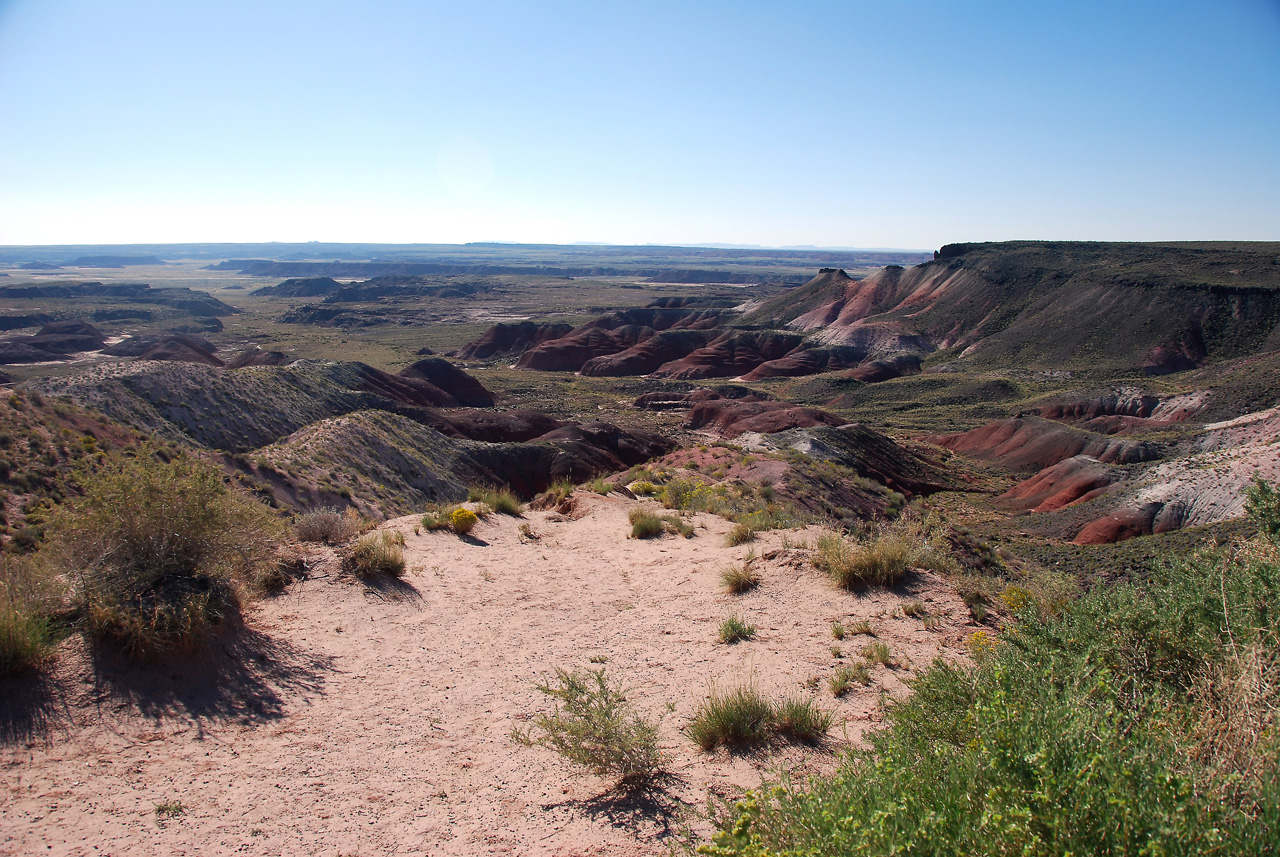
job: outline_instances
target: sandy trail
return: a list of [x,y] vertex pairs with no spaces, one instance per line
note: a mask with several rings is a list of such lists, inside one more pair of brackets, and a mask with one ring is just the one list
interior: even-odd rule
[[[880,690],[901,694],[906,673],[875,667],[872,684],[835,701],[825,687],[837,664],[831,646],[855,656],[867,638],[831,639],[830,622],[868,617],[891,648],[921,667],[937,655],[960,659],[971,624],[959,597],[939,580],[923,573],[899,591],[854,595],[836,590],[805,565],[803,551],[782,551],[761,565],[763,586],[741,597],[722,594],[717,572],[750,548],[723,546],[728,522],[700,515],[696,538],[628,539],[627,513],[637,501],[578,493],[585,515],[572,521],[545,511],[526,514],[537,540],[521,540],[518,520],[493,515],[467,541],[447,533],[414,534],[415,517],[388,523],[405,533],[410,573],[403,581],[372,588],[340,575],[331,551],[318,553],[312,577],[254,608],[242,640],[202,659],[157,670],[90,658],[78,641],[68,641],[48,682],[15,685],[0,752],[0,854],[658,854],[689,809],[704,806],[708,793],[735,795],[785,767],[802,772],[832,768],[837,752],[878,720]],[[671,776],[660,789],[637,799],[609,791],[611,783],[580,772],[549,751],[515,744],[510,731],[550,705],[531,685],[556,667],[588,667],[594,655],[632,690],[630,699],[661,723]],[[714,679],[726,684],[751,678],[769,695],[802,694],[816,677],[819,700],[838,714],[829,749],[790,747],[753,755],[703,754],[681,732]],[[715,642],[718,625],[732,611],[759,626],[757,639],[729,647]],[[763,556],[816,533],[764,533],[754,547]],[[930,629],[897,609],[905,598],[920,598],[941,621]],[[156,805],[177,802],[184,808],[176,817],[159,818]]]

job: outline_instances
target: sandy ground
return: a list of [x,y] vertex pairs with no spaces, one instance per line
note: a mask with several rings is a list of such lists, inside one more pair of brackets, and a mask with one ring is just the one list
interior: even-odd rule
[[[834,589],[806,565],[804,551],[781,547],[814,537],[816,531],[764,534],[755,545],[765,582],[752,594],[723,594],[717,572],[750,548],[724,546],[727,521],[701,515],[696,537],[631,541],[626,514],[637,501],[579,493],[582,516],[529,511],[524,522],[497,515],[481,523],[467,540],[444,532],[414,535],[415,517],[387,523],[405,534],[410,574],[372,587],[341,575],[331,550],[316,552],[310,577],[252,609],[243,632],[206,657],[143,669],[88,652],[76,638],[65,643],[51,677],[5,684],[0,723],[0,854],[660,854],[685,826],[706,830],[696,815],[710,795],[733,796],[780,772],[825,770],[880,717],[881,693],[902,694],[908,672],[874,668],[872,684],[836,701],[825,683],[840,661],[830,647],[855,655],[867,638],[832,641],[830,623],[868,617],[891,648],[921,667],[937,655],[961,659],[971,626],[963,603],[940,580],[921,573],[900,589],[856,595]],[[630,700],[661,723],[670,776],[647,794],[623,794],[544,749],[518,745],[510,731],[551,706],[532,684],[555,668],[590,667],[593,656],[631,689]],[[712,682],[754,681],[772,696],[813,693],[838,716],[826,748],[783,747],[753,754],[703,753],[682,732]],[[759,626],[757,639],[731,646],[716,643],[718,624],[733,611]],[[900,612],[908,598],[920,598],[941,621],[929,626]],[[539,538],[522,538],[517,527],[526,521]],[[156,811],[166,803],[182,810],[167,818]]]

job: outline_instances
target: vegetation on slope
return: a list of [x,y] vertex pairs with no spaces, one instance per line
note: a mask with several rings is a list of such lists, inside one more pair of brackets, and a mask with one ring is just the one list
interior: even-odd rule
[[1049,615],[1028,605],[1001,640],[981,631],[972,642],[976,663],[972,668],[937,662],[913,682],[914,695],[889,709],[886,727],[870,736],[870,749],[852,753],[836,775],[753,794],[727,811],[713,842],[702,853],[725,855],[803,854],[1022,855],[1091,854],[1266,854],[1280,835],[1280,683],[1280,634],[1275,611],[1280,599],[1280,547],[1259,537],[1168,562],[1145,583],[1101,588]]

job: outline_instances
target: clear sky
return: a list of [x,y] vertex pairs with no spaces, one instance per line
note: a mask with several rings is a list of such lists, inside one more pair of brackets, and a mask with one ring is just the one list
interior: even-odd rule
[[865,2],[447,2],[392,0],[0,0],[0,244],[192,241],[292,241],[701,243],[932,248],[951,241],[1039,238],[1120,240],[1280,238],[1280,0]]

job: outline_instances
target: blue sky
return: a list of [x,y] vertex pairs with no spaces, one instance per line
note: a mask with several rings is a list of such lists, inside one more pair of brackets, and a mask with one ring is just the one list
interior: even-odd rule
[[1119,240],[1280,238],[1280,0],[1197,2],[726,2],[570,3],[235,0],[0,0],[0,244],[140,241],[475,241],[693,243],[929,248],[953,241],[1034,238]]

